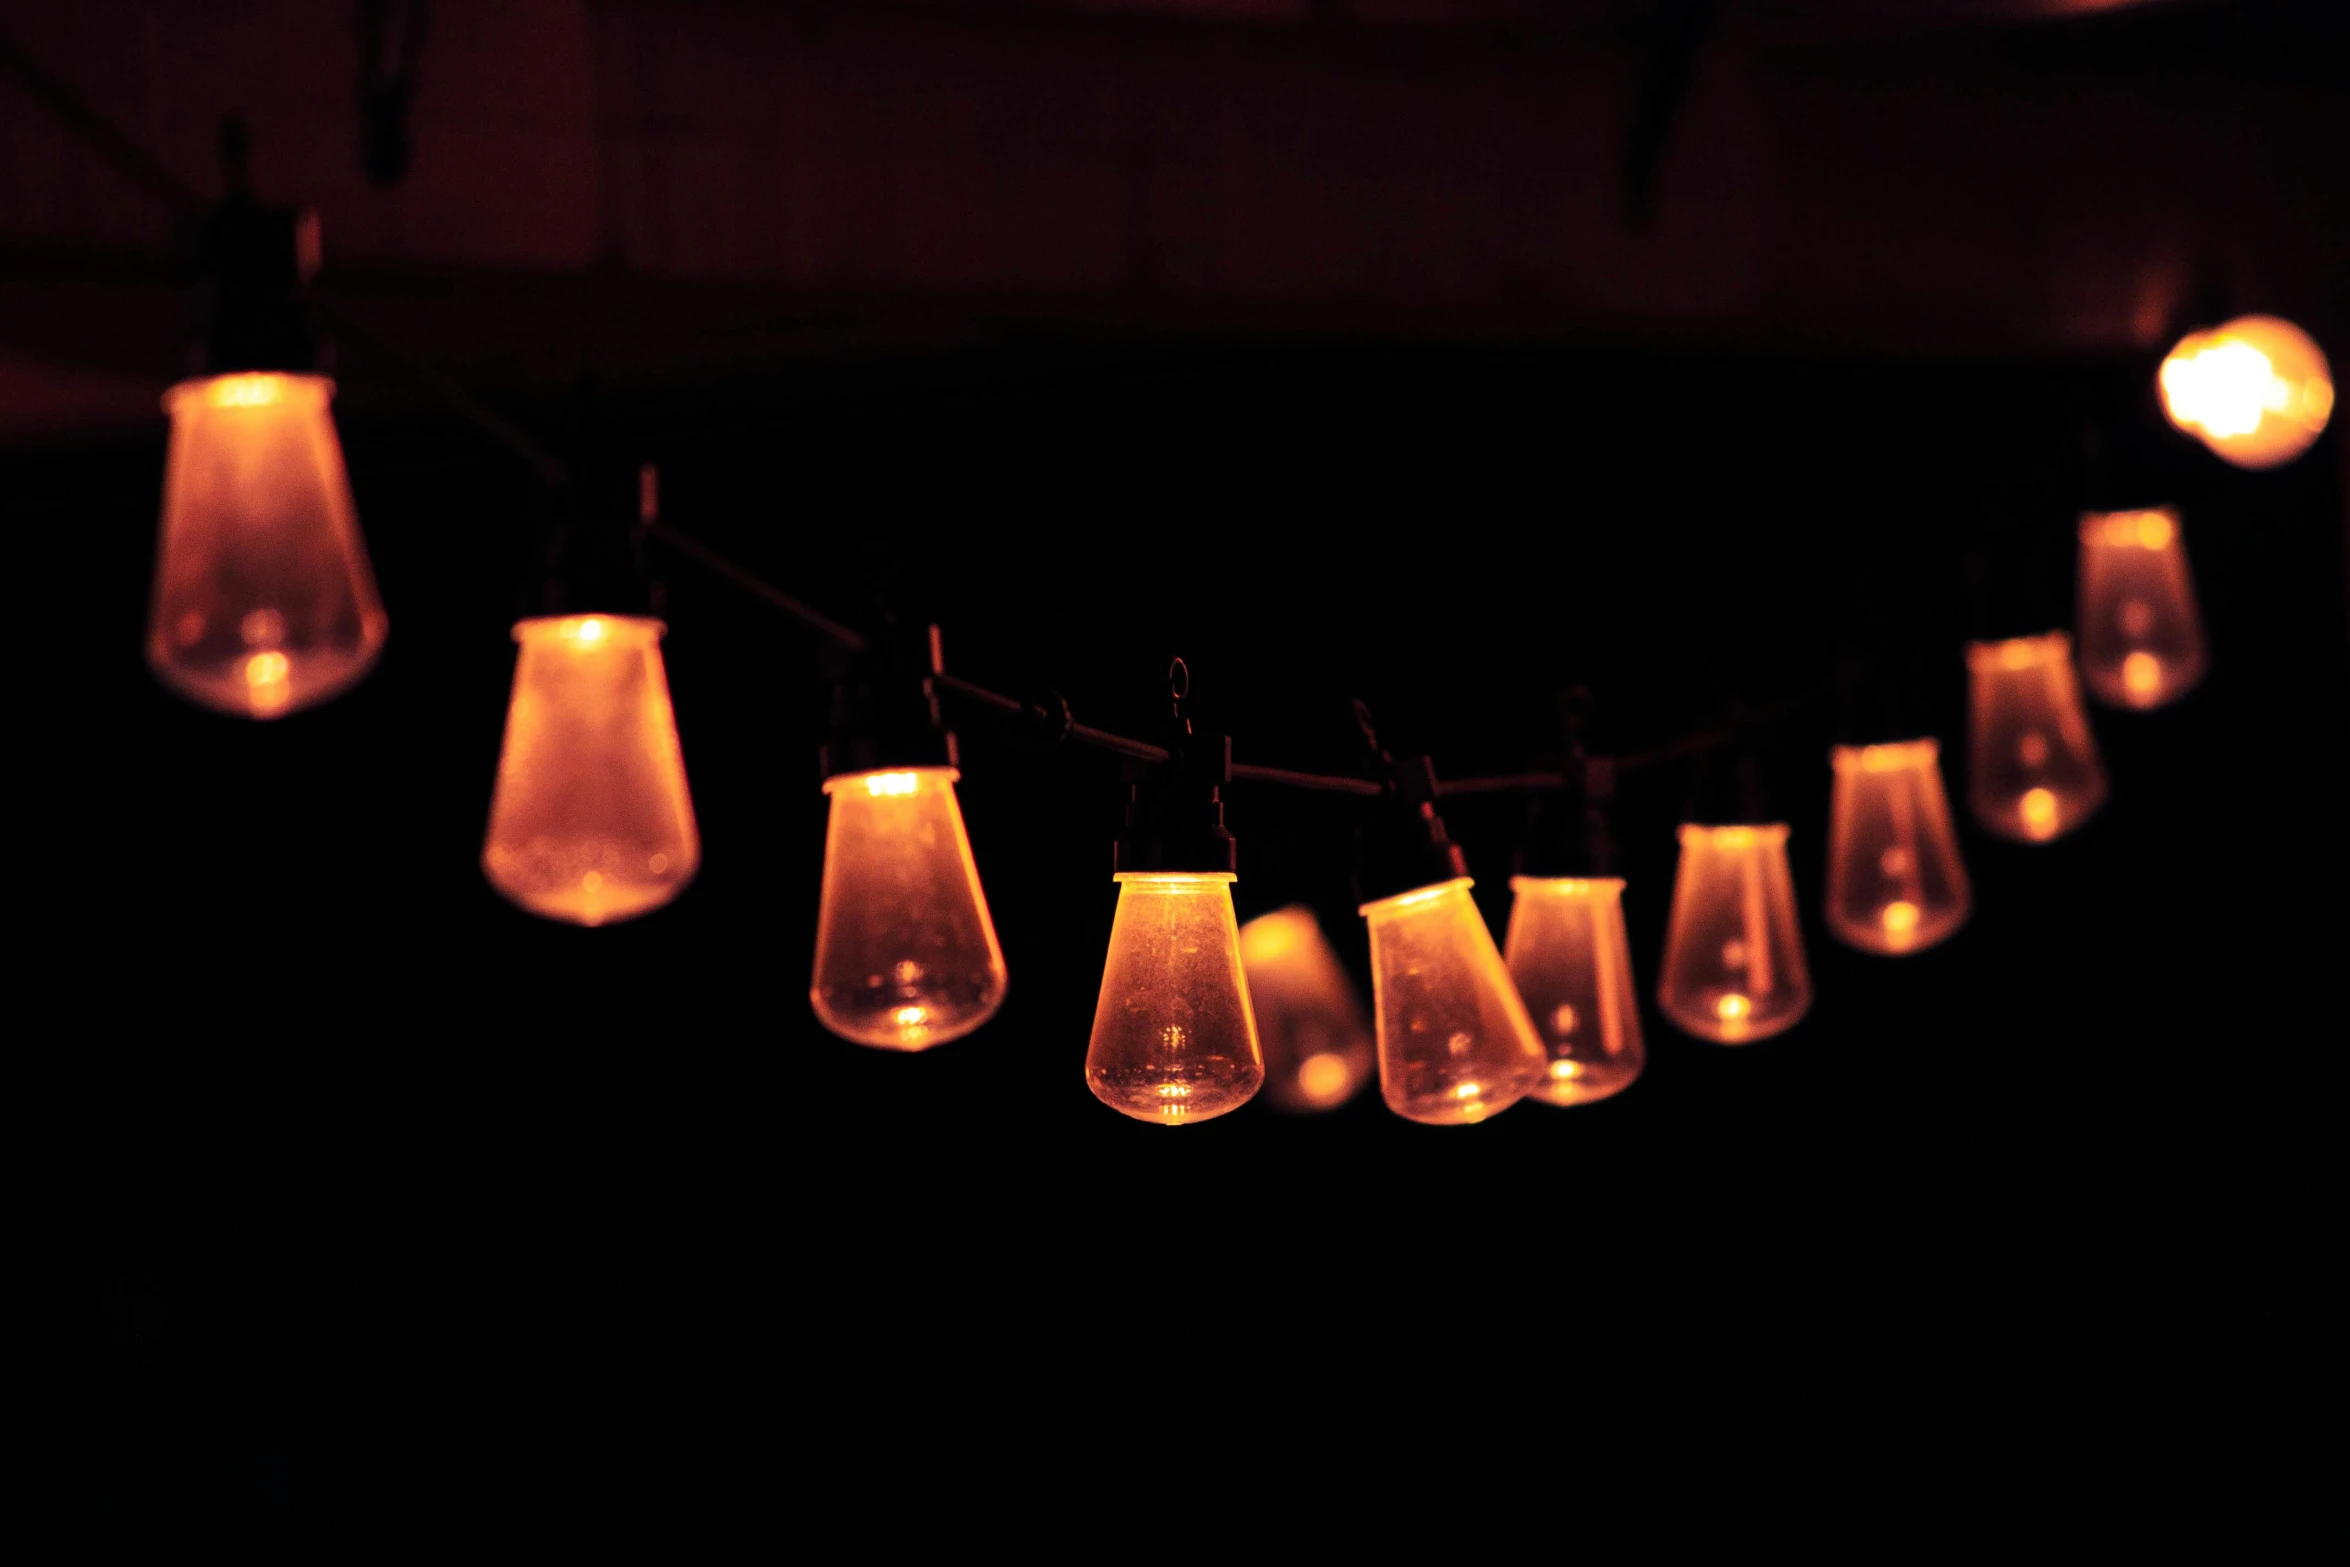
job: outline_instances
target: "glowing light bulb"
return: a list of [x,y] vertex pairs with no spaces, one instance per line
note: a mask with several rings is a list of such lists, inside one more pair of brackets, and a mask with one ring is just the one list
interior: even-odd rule
[[1504,945],[1506,967],[1548,1052],[1548,1070],[1532,1091],[1537,1098],[1562,1106],[1603,1099],[1632,1084],[1644,1066],[1644,1048],[1620,898],[1624,882],[1615,878],[1540,878],[1521,876],[1512,879],[1514,898]]
[[1660,1007],[1677,1026],[1694,1035],[1729,1045],[1765,1039],[1790,1029],[1809,1010],[1812,994],[1786,851],[1788,826],[1774,823],[1712,826],[1685,824],[1678,830],[1681,849],[1659,986]]
[[2085,514],[2079,523],[2078,628],[2081,671],[2093,695],[2110,705],[2144,710],[2165,705],[2197,685],[2206,670],[2206,651],[2197,602],[2175,511],[2161,510]]
[[2101,806],[2107,795],[2107,780],[2082,706],[2072,664],[2070,637],[2059,631],[2033,637],[1968,645],[1970,704],[1969,801],[1976,818],[1993,833],[2024,842],[2046,842],[2076,828]]
[[2264,470],[2297,458],[2319,438],[2333,409],[2334,390],[2326,357],[2305,332],[2281,318],[2255,315],[2237,318],[2213,330],[2188,334],[2172,350],[2159,370],[2159,387],[2166,414],[2176,427],[2199,438],[2215,453],[2239,467]]
[[1086,1081],[1098,1099],[1130,1117],[1163,1125],[1184,1125],[1235,1110],[1255,1094],[1266,1078],[1230,894],[1232,873],[1122,872],[1114,876],[1120,891],[1085,1068]]
[[1971,888],[1960,855],[1939,767],[1937,741],[1924,739],[1894,744],[1834,747],[1830,756],[1834,775],[1824,916],[1831,931],[1848,945],[1885,955],[1912,952],[1936,945],[1962,927],[1971,912]]
[[1266,1068],[1266,1093],[1273,1104],[1291,1111],[1324,1111],[1348,1101],[1369,1079],[1376,1065],[1371,1031],[1353,987],[1310,910],[1300,904],[1257,917],[1239,927],[1240,953]]
[[952,767],[932,766],[837,775],[822,785],[830,803],[811,1001],[817,1016],[830,1031],[860,1044],[913,1052],[962,1037],[992,1018],[1004,999],[1008,975],[967,837],[955,786],[960,774]]
[[1395,1113],[1428,1124],[1461,1124],[1483,1120],[1513,1104],[1545,1079],[1550,1060],[1469,892],[1473,881],[1465,877],[1365,904],[1361,910],[1369,925],[1382,1096]]
[[488,879],[507,899],[542,917],[590,926],[629,919],[668,904],[686,887],[699,867],[700,849],[659,644],[666,627],[656,619],[621,616],[526,618],[513,629],[520,648],[482,864]]
[[248,372],[180,383],[164,397],[171,428],[147,646],[147,661],[162,682],[198,705],[239,717],[274,718],[325,702],[357,682],[375,664],[388,632],[328,407],[334,384],[323,376]]

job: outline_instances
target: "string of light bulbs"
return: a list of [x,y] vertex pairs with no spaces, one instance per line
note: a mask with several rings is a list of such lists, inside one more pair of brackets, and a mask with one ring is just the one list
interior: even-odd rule
[[[1119,891],[1084,1073],[1097,1098],[1136,1120],[1179,1126],[1225,1114],[1258,1094],[1300,1111],[1343,1104],[1375,1075],[1393,1112],[1426,1124],[1476,1124],[1528,1096],[1572,1106],[1616,1094],[1640,1076],[1645,1048],[1606,815],[1618,776],[1721,747],[1785,711],[1766,712],[1632,756],[1573,755],[1562,770],[1441,781],[1429,757],[1392,757],[1360,708],[1366,767],[1357,777],[1234,762],[1229,738],[1193,733],[1186,667],[1172,666],[1165,734],[1145,740],[1080,724],[1059,697],[1026,702],[946,671],[937,627],[849,627],[659,520],[657,476],[644,471],[632,540],[656,539],[810,627],[841,656],[822,790],[830,802],[810,1001],[824,1027],[863,1046],[917,1052],[972,1034],[1000,1009],[1009,980],[956,792],[959,753],[940,696],[1124,758],[1135,773],[1115,860]],[[165,394],[170,435],[146,653],[159,680],[190,702],[223,714],[270,720],[327,702],[367,676],[389,635],[308,325],[316,224],[254,200],[235,193],[203,225],[214,292],[201,373]],[[659,644],[665,630],[604,535],[583,530],[541,613],[516,622],[517,660],[481,863],[491,885],[530,914],[588,928],[640,917],[673,902],[700,869],[701,847]],[[2081,695],[2134,711],[2173,703],[2203,678],[2207,651],[2178,512],[2159,508],[2082,515],[2075,628],[1968,645],[1967,803],[1995,835],[2039,845],[2075,831],[2110,792]],[[1805,1016],[1813,996],[1781,818],[1747,809],[1685,823],[1655,993],[1662,1014],[1686,1034],[1728,1046],[1775,1037]],[[1933,948],[1966,924],[1974,906],[1932,735],[1834,747],[1824,922],[1838,941],[1887,957]],[[2290,322],[2254,315],[2182,339],[2157,377],[2167,417],[2233,465],[2270,468],[2303,454],[2327,425],[2334,394],[2324,353]],[[1356,899],[1370,935],[1370,1017],[1312,913],[1300,905],[1238,924],[1230,895],[1239,864],[1222,792],[1237,780],[1356,797],[1367,813]],[[1471,899],[1469,865],[1436,808],[1444,797],[1516,792],[1560,795],[1566,824],[1531,848],[1499,947]],[[184,207],[186,193],[55,82],[35,74],[36,97],[149,189]],[[564,466],[459,386],[419,370],[438,397],[552,478]]]

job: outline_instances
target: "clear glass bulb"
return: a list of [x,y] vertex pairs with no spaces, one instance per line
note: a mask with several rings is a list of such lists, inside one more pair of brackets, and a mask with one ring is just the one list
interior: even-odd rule
[[2188,334],[2166,357],[2157,380],[2166,415],[2177,428],[2195,436],[2226,461],[2251,470],[2275,467],[2301,455],[2320,437],[2332,412],[2334,391],[2326,356],[2305,332],[2282,318],[2256,315],[2237,318],[2211,331]]
[[1133,1118],[1165,1125],[1185,1125],[1228,1113],[1255,1095],[1265,1076],[1230,894],[1232,873],[1116,873],[1119,895],[1085,1068],[1086,1083],[1102,1102]]
[[1971,886],[1961,858],[1938,762],[1938,743],[1930,738],[1892,744],[1834,747],[1830,755],[1834,775],[1824,916],[1831,931],[1849,946],[1881,954],[1903,954],[1937,945],[1964,925],[1971,911]]
[[1371,1030],[1355,991],[1310,909],[1298,904],[1257,917],[1239,927],[1240,952],[1266,1068],[1266,1090],[1271,1103],[1290,1111],[1324,1111],[1349,1101],[1371,1077],[1376,1063]]
[[1681,849],[1660,979],[1659,1006],[1678,1027],[1697,1036],[1728,1045],[1770,1038],[1794,1026],[1810,1008],[1812,993],[1786,851],[1789,828],[1783,823],[1710,826],[1685,823],[1679,830]]
[[171,388],[164,400],[171,427],[147,645],[148,663],[161,680],[187,699],[217,712],[257,718],[275,718],[324,702],[356,683],[375,664],[388,632],[329,409],[334,383],[316,374],[246,373],[188,381]]
[[1463,877],[1366,904],[1359,910],[1368,922],[1373,974],[1375,1020],[1383,1098],[1395,1113],[1427,1124],[1473,1124],[1505,1109],[1543,1082],[1549,1059],[1470,893],[1473,880]]
[[486,877],[507,899],[540,916],[590,927],[628,919],[668,904],[686,887],[699,867],[700,847],[659,645],[666,628],[659,620],[630,616],[585,615],[524,619],[513,630],[520,647],[483,859]]
[[2161,707],[2182,695],[2202,680],[2208,659],[2198,606],[2175,510],[2086,513],[2079,523],[2078,620],[2082,674],[2095,697],[2108,705],[2138,709]]
[[1616,878],[1541,878],[1513,877],[1513,903],[1504,945],[1506,967],[1548,1053],[1547,1071],[1532,1093],[1550,1104],[1566,1106],[1604,1099],[1629,1086],[1640,1074],[1645,1060],[1638,1006],[1620,900],[1624,882]]
[[970,848],[955,786],[960,774],[949,766],[839,774],[822,785],[830,803],[811,999],[815,1013],[829,1030],[856,1043],[913,1052],[967,1035],[995,1015],[1006,993],[1007,971]]
[[2078,827],[2102,805],[2108,793],[2107,779],[2082,704],[2072,662],[2070,638],[2061,631],[2040,636],[1969,644],[1970,706],[1969,796],[1971,809],[1984,827],[1999,835],[2023,842],[2047,842]]

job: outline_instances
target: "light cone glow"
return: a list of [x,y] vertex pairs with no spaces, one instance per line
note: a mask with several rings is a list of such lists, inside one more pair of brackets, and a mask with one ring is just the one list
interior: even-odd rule
[[1131,1118],[1172,1126],[1203,1121],[1236,1109],[1256,1093],[1266,1075],[1252,1012],[1230,892],[1232,873],[1121,872],[1115,876],[1119,895],[1085,1067],[1086,1082],[1098,1099]]
[[1679,830],[1681,850],[1659,983],[1659,1005],[1682,1030],[1719,1043],[1740,1044],[1767,1038],[1791,1028],[1810,1008],[1812,991],[1787,860],[1788,827],[1782,823],[1722,825],[1684,824]]
[[1347,1101],[1369,1080],[1376,1066],[1371,1029],[1353,987],[1310,909],[1300,904],[1260,916],[1239,927],[1240,952],[1265,1065],[1267,1098],[1279,1107],[1291,1111],[1324,1111]]
[[1372,954],[1375,1020],[1383,1098],[1395,1113],[1430,1125],[1479,1122],[1509,1107],[1542,1082],[1550,1061],[1470,893],[1471,879],[1461,878],[1365,904]]
[[1824,916],[1832,932],[1845,944],[1880,954],[1902,954],[1935,946],[1959,929],[1971,912],[1971,889],[1959,850],[1939,767],[1937,741],[1923,739],[1893,744],[1835,747],[1830,756],[1834,775]]
[[2059,631],[2039,636],[1968,644],[1970,687],[1969,804],[1979,822],[1994,833],[2023,842],[2047,842],[2075,829],[2103,805],[2109,786],[2082,704],[2072,662],[2070,637]]
[[2163,509],[2086,514],[2079,523],[2078,626],[2081,672],[2092,693],[2106,705],[2144,710],[2169,704],[2202,680],[2208,660],[2201,619],[2176,512]]
[[1615,878],[1540,878],[1520,876],[1512,879],[1514,898],[1504,947],[1506,967],[1546,1049],[1549,1065],[1532,1093],[1550,1104],[1567,1106],[1606,1098],[1629,1086],[1641,1074],[1645,1054],[1627,939],[1620,904],[1623,881]]

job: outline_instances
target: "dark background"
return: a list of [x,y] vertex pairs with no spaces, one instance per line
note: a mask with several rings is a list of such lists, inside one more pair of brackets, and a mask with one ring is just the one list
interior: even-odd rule
[[[1089,1441],[1102,1410],[1230,1419],[1335,1388],[1473,1444],[1450,1404],[1499,1389],[1549,1420],[1555,1389],[1719,1356],[1961,1382],[2033,1359],[2168,1393],[2185,1378],[2291,1386],[2318,1361],[2346,858],[2337,821],[2350,702],[2341,424],[2282,471],[2238,473],[2161,424],[2151,381],[2177,329],[2256,307],[2295,316],[2345,363],[2342,255],[2341,84],[2317,8],[2180,4],[2070,21],[2063,5],[1937,5],[1917,36],[1837,7],[1731,7],[1691,91],[1652,223],[1623,204],[1625,135],[1675,6],[1562,7],[1545,19],[1382,28],[1343,5],[1257,22],[895,6],[851,19],[762,5],[598,9],[638,76],[576,145],[544,127],[564,73],[497,75],[467,13],[535,60],[552,24],[514,7],[438,12],[408,183],[358,188],[356,109],[284,86],[258,5],[156,12],[202,44],[209,72],[139,74],[94,21],[10,21],[200,182],[214,97],[253,96],[260,173],[360,240],[321,281],[365,330],[339,343],[343,436],[393,632],[380,669],[328,708],[256,726],[174,702],[139,659],[164,444],[155,406],[185,314],[162,223],[31,131],[0,162],[0,470],[29,603],[26,862],[37,929],[18,979],[29,1206],[60,1256],[76,1388],[67,1454],[105,1523],[375,1518],[610,1473],[748,1496],[844,1453],[914,1468],[1017,1446],[1022,1420]],[[419,390],[416,361],[451,372],[559,450],[592,400],[608,460],[661,464],[667,521],[840,617],[884,599],[943,622],[949,668],[1122,731],[1148,729],[1171,654],[1244,761],[1353,772],[1352,697],[1448,775],[1523,769],[1553,746],[1560,689],[1590,688],[1600,749],[1645,749],[1752,705],[1814,697],[1760,743],[1791,842],[1818,1002],[1793,1033],[1740,1050],[1691,1042],[1647,1011],[1648,1073],[1616,1101],[1433,1130],[1358,1101],[1303,1119],[1258,1106],[1170,1136],[1096,1104],[1080,1074],[1112,908],[1117,765],[958,709],[966,819],[1012,976],[1004,1011],[974,1037],[906,1058],[826,1036],[805,1004],[823,839],[818,648],[796,624],[667,555],[669,669],[706,863],[673,908],[597,932],[539,923],[500,902],[477,871],[529,553],[550,501],[528,468]],[[2180,506],[2214,658],[2204,687],[2158,714],[2094,713],[2114,797],[2077,836],[2026,849],[1963,819],[1963,641],[2070,624],[2073,520],[2083,506]],[[1946,947],[1894,960],[1847,952],[1816,922],[1838,663],[1871,659],[1944,751],[1978,910]],[[897,142],[807,141],[830,196],[730,205],[676,171],[775,133],[692,46],[788,58],[794,90],[853,120],[870,79],[906,80]],[[1305,899],[1360,977],[1349,802],[1237,784],[1241,916]],[[1631,785],[1619,813],[1635,967],[1652,985],[1689,768]],[[564,215],[529,147],[676,162],[662,202],[619,195],[576,254],[529,250]],[[1523,807],[1506,797],[1447,806],[1497,933]],[[1293,104],[1309,132],[1210,113],[1220,94]],[[1096,137],[1064,125],[1081,84],[1135,117]],[[1291,1456],[1279,1418],[1257,1440],[1275,1489]],[[971,148],[949,104],[997,106]]]

